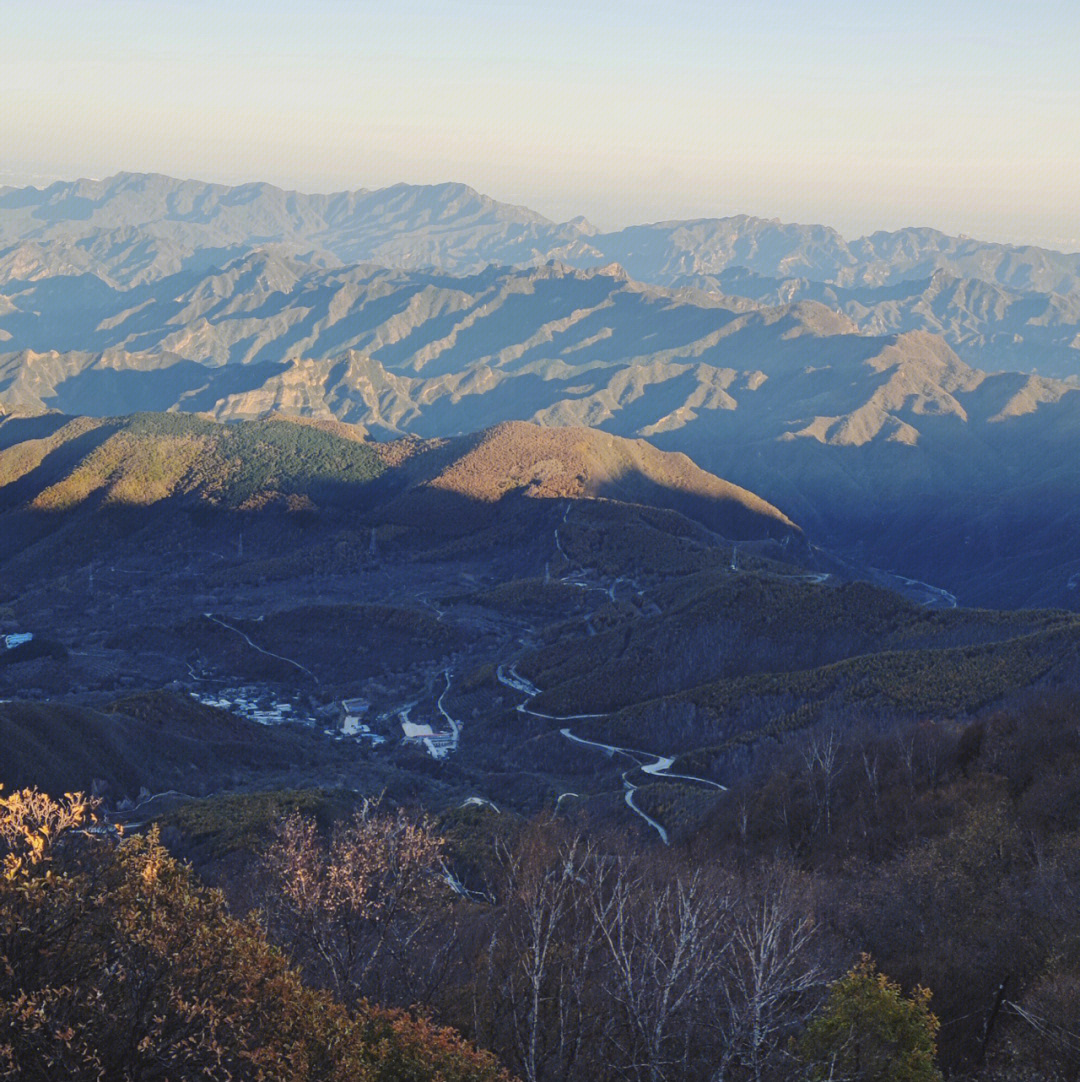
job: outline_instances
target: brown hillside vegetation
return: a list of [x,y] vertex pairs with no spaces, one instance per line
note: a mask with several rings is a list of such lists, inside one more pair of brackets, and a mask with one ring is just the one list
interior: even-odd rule
[[[608,739],[649,744],[661,732],[669,745],[695,743],[700,750],[679,759],[682,768],[720,763],[740,744],[838,719],[945,718],[970,716],[1020,690],[1044,684],[1073,686],[1080,667],[1080,628],[1074,623],[994,643],[965,647],[883,652],[859,656],[807,671],[757,674],[700,685],[656,701],[635,703],[595,726]],[[701,749],[710,732],[726,746]]]
[[[751,679],[747,686],[780,688],[801,683],[803,676],[786,679],[779,674],[815,669],[848,659],[861,659],[855,667],[861,672],[887,654],[906,657],[916,652],[970,648],[1016,639],[1037,631],[1074,626],[1069,614],[1052,611],[998,612],[986,610],[931,610],[904,600],[897,593],[860,582],[835,585],[809,583],[796,576],[746,572],[739,574],[713,568],[669,580],[646,593],[645,598],[663,614],[650,619],[613,619],[590,639],[587,653],[573,638],[557,639],[526,655],[520,669],[545,691],[537,706],[558,713],[607,711],[711,680],[724,679],[724,687],[758,672],[778,675]],[[926,686],[918,696],[897,686],[891,695],[897,701],[925,703],[933,696]]]
[[227,425],[183,414],[143,414],[117,419],[66,418],[51,414],[32,419],[9,417],[0,423],[0,503],[7,508],[51,513],[71,511],[91,501],[117,507],[144,506],[177,497],[226,508],[252,510],[277,505],[289,511],[339,506],[375,514],[384,506],[395,520],[428,522],[463,505],[490,504],[511,493],[547,499],[603,498],[676,510],[733,539],[789,536],[799,530],[782,512],[750,492],[697,468],[684,454],[659,451],[642,440],[629,440],[586,429],[548,429],[525,423],[505,423],[475,435],[448,440],[371,442],[363,428],[329,420],[281,417]]
[[582,428],[546,428],[522,422],[507,422],[450,445],[456,453],[451,463],[430,479],[429,484],[476,500],[493,501],[514,490],[539,498],[573,499],[602,497],[677,509],[730,536],[760,535],[761,528],[778,536],[798,529],[785,514],[754,494],[702,470],[683,454],[661,452],[645,441],[619,438],[602,431]]

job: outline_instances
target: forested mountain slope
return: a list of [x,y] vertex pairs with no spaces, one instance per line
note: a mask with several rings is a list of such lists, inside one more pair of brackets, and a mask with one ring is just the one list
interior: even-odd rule
[[1079,564],[1068,542],[1080,503],[1078,385],[1019,373],[988,373],[963,362],[941,337],[917,331],[882,335],[861,334],[850,319],[814,301],[770,307],[706,293],[641,286],[614,267],[583,272],[556,265],[524,270],[492,268],[468,278],[368,267],[325,270],[264,252],[237,258],[220,271],[184,273],[134,290],[116,290],[92,276],[25,283],[12,293],[0,327],[16,351],[0,355],[0,402],[22,411],[49,408],[104,415],[145,408],[202,411],[224,419],[261,417],[277,412],[348,421],[385,436],[443,437],[515,419],[550,427],[585,426],[684,452],[699,465],[761,495],[808,529],[812,540],[879,567],[928,581],[971,603],[1076,605]]

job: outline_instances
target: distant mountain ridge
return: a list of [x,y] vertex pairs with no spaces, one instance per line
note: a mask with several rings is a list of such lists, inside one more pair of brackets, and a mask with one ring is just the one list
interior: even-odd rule
[[1080,253],[1067,254],[1031,246],[1016,246],[951,236],[931,228],[907,228],[893,232],[881,231],[849,241],[828,226],[793,224],[741,215],[726,218],[654,223],[594,237],[592,243],[608,257],[620,261],[635,278],[676,286],[689,278],[716,275],[737,266],[754,273],[783,279],[800,278],[851,288],[857,286],[877,287],[927,278],[940,269],[958,277],[976,278],[1014,289],[1052,292],[1075,291],[1080,273]]
[[526,265],[558,258],[578,266],[617,261],[637,280],[675,286],[690,276],[716,275],[733,266],[779,278],[801,277],[842,286],[875,286],[930,277],[938,269],[1015,289],[1065,293],[1078,287],[1080,255],[950,236],[928,227],[881,231],[849,241],[827,226],[794,224],[742,215],[713,219],[659,222],[603,233],[582,217],[556,224],[527,208],[498,202],[463,184],[400,185],[320,195],[286,191],[264,183],[231,186],[176,179],[157,174],[121,173],[105,179],[58,182],[46,188],[0,188],[0,234],[7,243],[90,237],[101,231],[139,231],[149,236],[192,247],[279,244],[311,253],[328,253],[343,263],[374,262],[409,268],[438,268],[451,272],[474,272],[489,263]]
[[[270,245],[314,261],[339,265],[372,262],[393,266],[474,272],[491,263],[527,264],[571,254],[594,229],[583,220],[559,225],[528,209],[499,203],[462,184],[412,185],[320,195],[287,192],[264,183],[234,187],[179,180],[155,174],[122,173],[102,181],[61,182],[44,189],[0,189],[0,238],[15,250],[0,254],[0,261],[22,260],[23,273],[41,256],[30,246],[59,242],[74,253],[95,243],[103,250],[111,238],[117,254],[97,259],[119,284],[136,284],[179,269],[202,249],[234,254],[237,248]],[[140,242],[142,254],[131,251]]]
[[402,269],[472,276],[491,264],[529,268],[555,260],[580,269],[617,263],[642,283],[674,288],[686,287],[773,303],[812,298],[848,315],[860,329],[875,334],[911,330],[940,332],[968,362],[987,369],[1007,368],[1061,376],[1080,375],[1080,254],[980,241],[919,227],[874,234],[848,241],[832,228],[744,216],[646,224],[603,234],[583,218],[557,224],[526,208],[500,203],[462,184],[398,185],[383,189],[308,195],[258,183],[232,187],[149,174],[122,173],[100,181],[59,182],[46,188],[0,188],[0,288],[49,276],[91,274],[120,289],[143,285],[183,272],[205,272],[261,247],[321,268],[371,263]]

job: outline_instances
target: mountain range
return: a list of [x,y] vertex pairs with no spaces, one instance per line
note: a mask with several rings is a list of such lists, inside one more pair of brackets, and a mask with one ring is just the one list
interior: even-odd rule
[[0,188],[0,282],[87,271],[120,286],[138,285],[185,270],[218,266],[253,246],[272,246],[314,265],[339,266],[369,262],[411,270],[437,270],[456,275],[475,274],[488,265],[535,266],[555,259],[580,269],[617,262],[637,281],[669,287],[685,286],[775,302],[814,298],[844,312],[871,334],[918,329],[942,333],[969,363],[1063,376],[1080,374],[1080,256],[1029,246],[995,244],[921,228],[876,233],[849,241],[827,226],[790,224],[746,216],[656,223],[603,233],[583,218],[557,224],[528,209],[497,202],[462,184],[413,185],[321,195],[285,191],[263,183],[232,187],[144,174],[123,173],[100,181],[59,182],[47,188]]
[[309,196],[257,184],[234,188],[123,173],[108,180],[0,192],[0,409],[106,416],[141,410],[186,410],[230,421],[282,413],[348,421],[381,438],[449,436],[512,420],[594,428],[676,450],[781,508],[816,543],[944,587],[966,603],[1076,606],[1080,561],[1070,542],[1078,523],[1080,256],[977,242],[923,229],[847,240],[831,229],[744,218],[640,226],[605,235],[581,219],[560,225],[455,184]]

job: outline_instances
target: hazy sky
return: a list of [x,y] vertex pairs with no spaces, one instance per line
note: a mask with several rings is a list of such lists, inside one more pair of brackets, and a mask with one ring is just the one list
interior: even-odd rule
[[226,182],[258,179],[310,191],[457,180],[561,220],[582,213],[603,228],[663,219],[743,213],[833,224],[849,237],[878,228],[924,225],[996,239],[1080,249],[1080,3],[1066,2],[811,0],[595,2],[288,0],[5,0],[0,6],[0,184],[146,170]]

